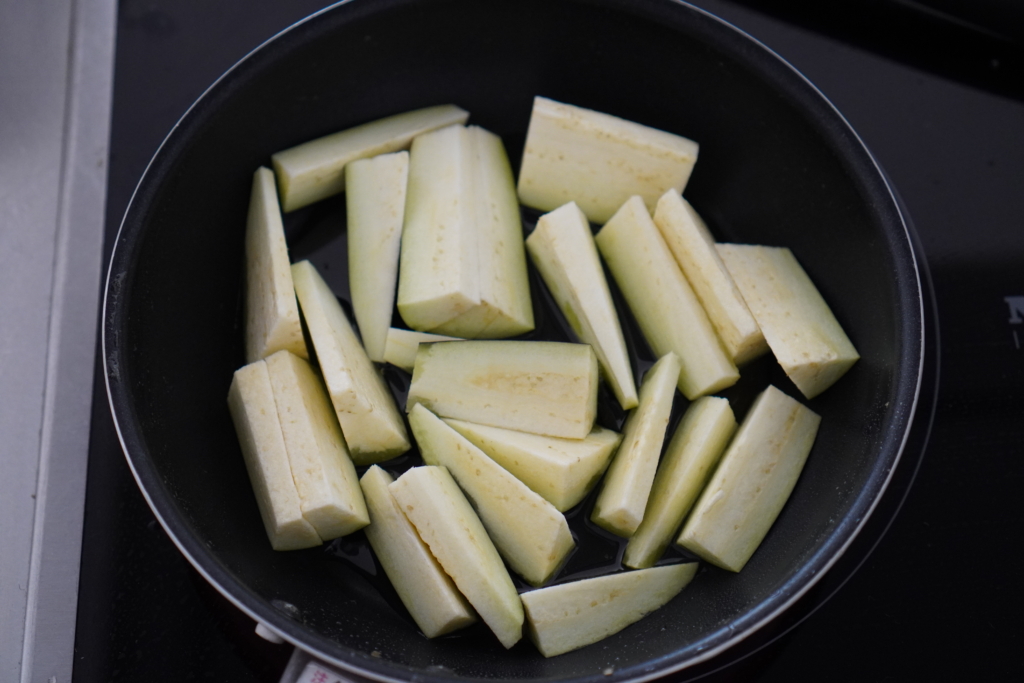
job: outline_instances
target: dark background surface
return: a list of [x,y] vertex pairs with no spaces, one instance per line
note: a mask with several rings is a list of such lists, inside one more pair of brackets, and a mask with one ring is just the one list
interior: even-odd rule
[[[1024,72],[1014,6],[994,2],[989,14],[976,14],[987,4],[923,3],[838,0],[827,13],[808,3],[774,0],[766,2],[700,2],[702,7],[738,25],[793,63],[837,105],[879,159],[908,206],[933,277],[939,332],[928,361],[929,379],[922,414],[893,486],[863,537],[819,587],[756,641],[704,668],[710,681],[975,679],[1010,680],[1024,673],[1019,657],[1021,592],[1016,552],[1022,515],[1018,501],[1024,475],[1024,323],[1014,323],[1005,297],[1024,295]],[[291,648],[270,645],[253,634],[253,624],[195,573],[154,519],[129,472],[112,427],[102,384],[97,382],[89,469],[74,678],[76,682],[157,680],[278,681]],[[120,4],[108,200],[108,248],[136,182],[159,143],[189,105],[228,67],[264,40],[326,3],[313,0],[123,0]],[[805,617],[803,623],[760,650],[753,650]],[[934,405],[935,422],[929,431],[928,416]]]

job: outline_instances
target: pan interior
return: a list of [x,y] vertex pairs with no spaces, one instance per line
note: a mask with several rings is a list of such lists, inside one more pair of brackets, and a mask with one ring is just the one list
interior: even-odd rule
[[[763,49],[723,24],[683,5],[668,2],[398,1],[344,3],[280,36],[235,68],[197,103],[160,149],[129,208],[112,263],[105,324],[107,375],[116,420],[136,476],[169,532],[197,566],[245,609],[322,656],[377,677],[561,679],[638,677],[669,670],[743,635],[801,592],[847,542],[881,490],[896,459],[913,410],[921,348],[917,278],[902,222],[884,183],[854,135],[813,89]],[[669,605],[600,644],[547,660],[525,642],[506,652],[482,625],[431,642],[422,637],[382,577],[360,533],[318,549],[276,554],[266,540],[225,402],[232,372],[242,365],[241,295],[243,234],[252,173],[277,150],[366,121],[431,104],[454,103],[471,112],[471,122],[500,134],[516,167],[535,94],[601,111],[687,136],[701,143],[700,157],[686,194],[720,240],[789,246],[815,281],[863,357],[843,380],[808,405],[824,417],[818,440],[792,498],[754,559],[738,576],[708,567]],[[340,297],[346,298],[343,197],[286,217],[293,259],[313,259]],[[579,575],[618,563],[622,545],[587,522],[592,497],[571,513],[573,530],[588,547],[573,556],[566,573]],[[772,360],[753,364],[729,395],[739,417],[767,381],[800,396]],[[565,338],[564,325],[533,277],[540,338]],[[653,360],[628,314],[625,318],[639,369]],[[399,397],[407,378],[388,372]],[[601,418],[611,423],[622,418],[610,408]],[[409,455],[394,466],[400,470],[416,460]]]

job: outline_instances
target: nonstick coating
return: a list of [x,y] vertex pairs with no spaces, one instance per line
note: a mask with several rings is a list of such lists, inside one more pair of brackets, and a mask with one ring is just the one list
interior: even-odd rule
[[[161,523],[193,564],[238,606],[303,648],[367,677],[437,681],[464,678],[603,681],[648,678],[684,668],[732,645],[780,613],[833,563],[870,513],[897,462],[916,404],[922,354],[921,302],[915,262],[904,223],[878,168],[848,125],[815,89],[772,53],[738,31],[692,7],[668,1],[377,0],[342,3],[290,29],[249,56],[213,85],[171,132],[141,180],[117,239],[107,286],[104,319],[104,362],[112,410],[132,470]],[[278,554],[269,548],[225,403],[232,372],[243,364],[241,317],[243,235],[252,173],[277,150],[366,121],[432,104],[455,103],[471,112],[471,121],[501,135],[516,167],[535,94],[594,109],[688,136],[701,144],[700,157],[686,194],[719,239],[792,247],[863,356],[842,381],[808,404],[823,417],[821,431],[796,490],[760,549],[740,575],[706,567],[672,603],[602,643],[547,660],[525,641],[507,652],[483,626],[431,642],[423,637],[383,582],[360,534],[318,549]],[[313,257],[343,300],[347,296],[343,238],[343,198],[286,217],[293,258]],[[574,532],[589,545],[570,561],[570,575],[616,565],[622,547],[586,523],[592,498],[572,515]],[[753,394],[770,381],[792,395],[800,396],[768,358],[746,370],[740,385],[727,393],[741,418]],[[534,276],[541,335],[558,337],[562,326]],[[652,360],[628,315],[625,319],[639,370]],[[400,395],[404,376],[392,370],[389,376]],[[610,409],[601,419],[613,423],[622,417]]]

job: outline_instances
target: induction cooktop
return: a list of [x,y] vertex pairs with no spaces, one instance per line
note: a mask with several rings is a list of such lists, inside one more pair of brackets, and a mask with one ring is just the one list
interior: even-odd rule
[[[1010,625],[1021,594],[1014,567],[1016,526],[1024,518],[1016,501],[1024,476],[1024,155],[1024,74],[1020,36],[982,18],[959,15],[955,3],[940,11],[903,2],[838,2],[829,13],[812,8],[813,3],[704,0],[695,4],[737,25],[790,61],[828,96],[853,125],[889,175],[915,228],[928,297],[926,374],[915,426],[892,484],[865,530],[830,574],[785,615],[735,651],[671,678],[717,681],[898,680],[987,676],[998,681],[1024,669],[1013,653],[1019,631]],[[79,682],[164,680],[279,681],[295,674],[290,645],[270,643],[255,632],[255,624],[232,606],[191,568],[159,526],[132,480],[112,426],[100,372],[94,390],[73,680]],[[227,68],[272,35],[326,4],[315,0],[123,0],[119,3],[107,199],[106,255],[132,192],[151,155],[179,116]]]

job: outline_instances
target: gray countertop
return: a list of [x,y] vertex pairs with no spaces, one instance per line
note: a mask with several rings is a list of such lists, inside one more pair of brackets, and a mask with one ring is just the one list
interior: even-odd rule
[[99,296],[116,3],[112,0],[0,0],[0,521],[0,681],[69,681],[71,676]]

